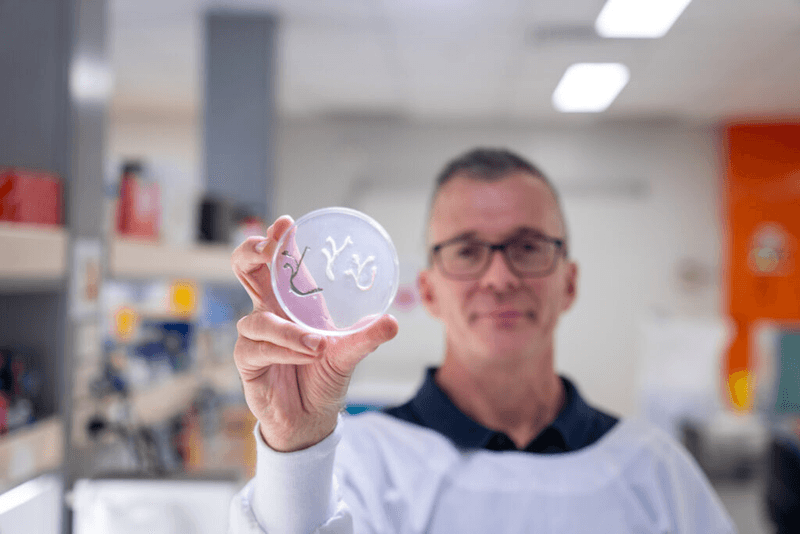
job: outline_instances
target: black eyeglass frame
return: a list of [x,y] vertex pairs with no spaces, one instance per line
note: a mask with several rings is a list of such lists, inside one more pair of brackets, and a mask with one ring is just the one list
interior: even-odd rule
[[[547,276],[554,271],[560,254],[567,258],[567,250],[565,240],[536,233],[535,238],[556,245],[556,252],[550,265],[547,269],[533,274],[521,272],[514,267],[506,251],[507,247],[521,238],[518,234],[500,243],[493,243],[464,236],[457,236],[432,246],[429,252],[429,263],[438,265],[440,270],[445,277],[456,280],[469,281],[479,279],[488,269],[491,264],[491,259],[495,251],[500,251],[507,266],[514,275],[520,278],[534,278]],[[489,248],[489,254],[485,264],[476,274],[464,275],[457,275],[447,272],[442,266],[440,260],[438,263],[434,261],[443,247],[467,240]]]

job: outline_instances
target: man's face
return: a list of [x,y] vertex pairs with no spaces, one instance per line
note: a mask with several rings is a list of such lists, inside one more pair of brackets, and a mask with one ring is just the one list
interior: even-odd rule
[[[419,286],[422,299],[430,313],[442,321],[446,329],[448,351],[490,358],[536,353],[552,349],[554,332],[559,316],[570,307],[575,297],[577,267],[559,255],[554,271],[546,276],[520,278],[510,271],[501,253],[497,251],[492,255],[488,269],[476,280],[465,281],[446,278],[435,264],[419,275]],[[429,245],[437,244],[461,235],[468,235],[484,242],[500,243],[527,230],[555,238],[565,238],[556,200],[544,182],[520,171],[493,183],[462,177],[455,177],[440,190],[433,205],[429,227]]]

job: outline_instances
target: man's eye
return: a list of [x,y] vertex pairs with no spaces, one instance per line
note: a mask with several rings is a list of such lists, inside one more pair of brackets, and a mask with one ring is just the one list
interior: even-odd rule
[[513,245],[513,248],[522,253],[527,254],[534,254],[542,251],[543,247],[541,241],[537,240],[521,240]]
[[459,245],[456,249],[456,255],[460,258],[468,259],[473,258],[480,256],[482,247],[480,245],[472,243],[468,243]]

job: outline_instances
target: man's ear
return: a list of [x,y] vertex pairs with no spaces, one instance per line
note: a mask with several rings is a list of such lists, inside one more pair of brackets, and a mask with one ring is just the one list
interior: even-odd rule
[[438,300],[431,279],[432,274],[429,268],[419,272],[417,279],[417,286],[421,301],[430,315],[436,318],[439,318],[439,309]]
[[567,271],[565,279],[564,293],[565,299],[562,308],[562,312],[569,310],[572,306],[577,296],[578,270],[578,266],[573,260],[567,263]]

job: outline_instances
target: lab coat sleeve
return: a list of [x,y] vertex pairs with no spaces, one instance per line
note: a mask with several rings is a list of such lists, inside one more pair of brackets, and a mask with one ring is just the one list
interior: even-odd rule
[[351,515],[340,495],[333,473],[333,468],[336,449],[341,437],[340,423],[333,433],[321,442],[307,449],[289,453],[277,452],[268,447],[261,436],[258,425],[254,431],[257,447],[257,463],[255,476],[233,499],[230,507],[229,534],[352,534],[353,530]]

